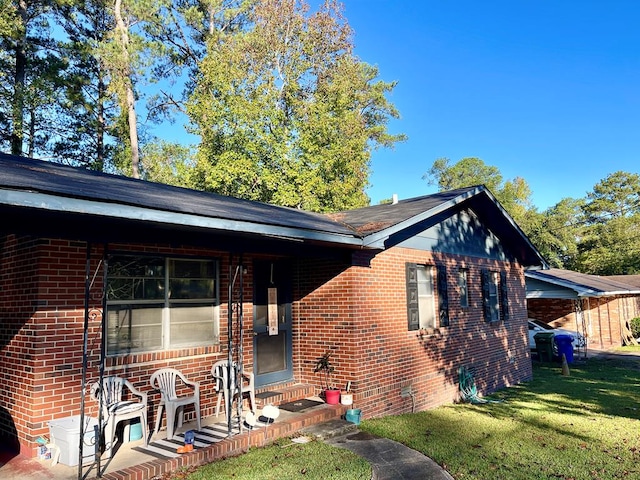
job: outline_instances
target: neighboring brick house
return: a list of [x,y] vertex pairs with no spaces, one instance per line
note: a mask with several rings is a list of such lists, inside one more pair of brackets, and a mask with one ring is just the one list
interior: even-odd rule
[[[538,252],[484,187],[473,187],[330,215],[322,215],[78,169],[62,165],[0,154],[0,373],[0,438],[18,444],[24,454],[34,455],[38,436],[48,434],[47,422],[81,412],[84,386],[97,379],[103,364],[105,373],[123,376],[150,395],[150,404],[157,405],[158,393],[150,391],[149,377],[157,367],[174,366],[202,384],[201,412],[204,417],[214,414],[216,398],[212,391],[211,364],[233,352],[242,356],[244,368],[254,372],[259,389],[277,389],[295,383],[309,383],[320,393],[321,377],[312,371],[317,358],[329,349],[333,355],[337,386],[350,382],[355,403],[365,418],[421,410],[458,400],[458,367],[473,367],[480,392],[485,393],[529,379],[532,373],[527,338],[524,268],[545,265]],[[98,407],[85,395],[85,414],[95,415]],[[149,424],[153,425],[155,412],[149,412]]]
[[587,338],[587,348],[606,349],[624,344],[629,322],[632,318],[640,316],[640,287],[637,282],[638,276],[597,276],[556,268],[544,270],[530,271],[526,273],[527,304],[528,316],[542,321],[555,327],[578,331]]

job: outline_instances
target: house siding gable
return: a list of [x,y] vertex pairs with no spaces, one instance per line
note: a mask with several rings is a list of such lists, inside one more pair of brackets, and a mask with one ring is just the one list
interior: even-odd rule
[[420,231],[400,242],[398,246],[420,250],[493,259],[503,261],[512,260],[511,256],[503,247],[500,239],[489,230],[477,217],[472,210],[468,209],[454,214],[438,223]]

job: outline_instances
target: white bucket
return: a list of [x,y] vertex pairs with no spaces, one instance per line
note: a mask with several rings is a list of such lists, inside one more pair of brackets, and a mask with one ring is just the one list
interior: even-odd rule
[[341,394],[341,404],[346,406],[351,405],[352,405],[353,401],[353,396],[352,394],[348,394],[345,393]]

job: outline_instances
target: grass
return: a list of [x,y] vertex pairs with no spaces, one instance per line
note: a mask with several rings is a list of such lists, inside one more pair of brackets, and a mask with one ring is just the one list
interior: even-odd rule
[[585,364],[572,364],[569,376],[562,376],[559,364],[534,365],[534,381],[504,390],[492,398],[503,400],[499,403],[449,405],[429,411],[365,421],[360,425],[363,430],[401,442],[427,455],[444,467],[457,479],[517,480],[544,479],[583,480],[629,478],[640,478],[640,372],[637,365],[608,360],[589,359]]
[[[570,365],[570,376],[563,376],[559,364],[534,364],[534,380],[502,391],[491,397],[499,403],[448,405],[429,411],[362,421],[360,430],[396,440],[424,453],[441,465],[457,479],[518,480],[550,479],[576,480],[632,479],[640,477],[640,361],[590,359]],[[271,446],[252,450],[247,454],[213,463],[173,478],[200,480],[212,478],[252,480],[275,479],[370,479],[371,470],[367,463],[345,450],[335,448],[319,442],[292,446],[290,439],[284,439]]]
[[366,461],[349,451],[328,445],[319,441],[314,441],[304,444],[293,444],[290,439],[282,439],[269,446],[251,449],[247,454],[211,463],[189,472],[174,474],[171,478],[175,480],[181,479],[190,480],[228,479],[241,480],[285,480],[290,479],[323,480],[327,479],[342,480],[370,480],[372,472],[371,467]]

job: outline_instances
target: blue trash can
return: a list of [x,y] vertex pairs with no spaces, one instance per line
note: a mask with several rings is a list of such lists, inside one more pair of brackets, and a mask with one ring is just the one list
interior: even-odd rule
[[554,340],[558,348],[558,355],[561,361],[564,353],[567,363],[573,363],[573,353],[572,338],[570,335],[562,334],[556,334]]

